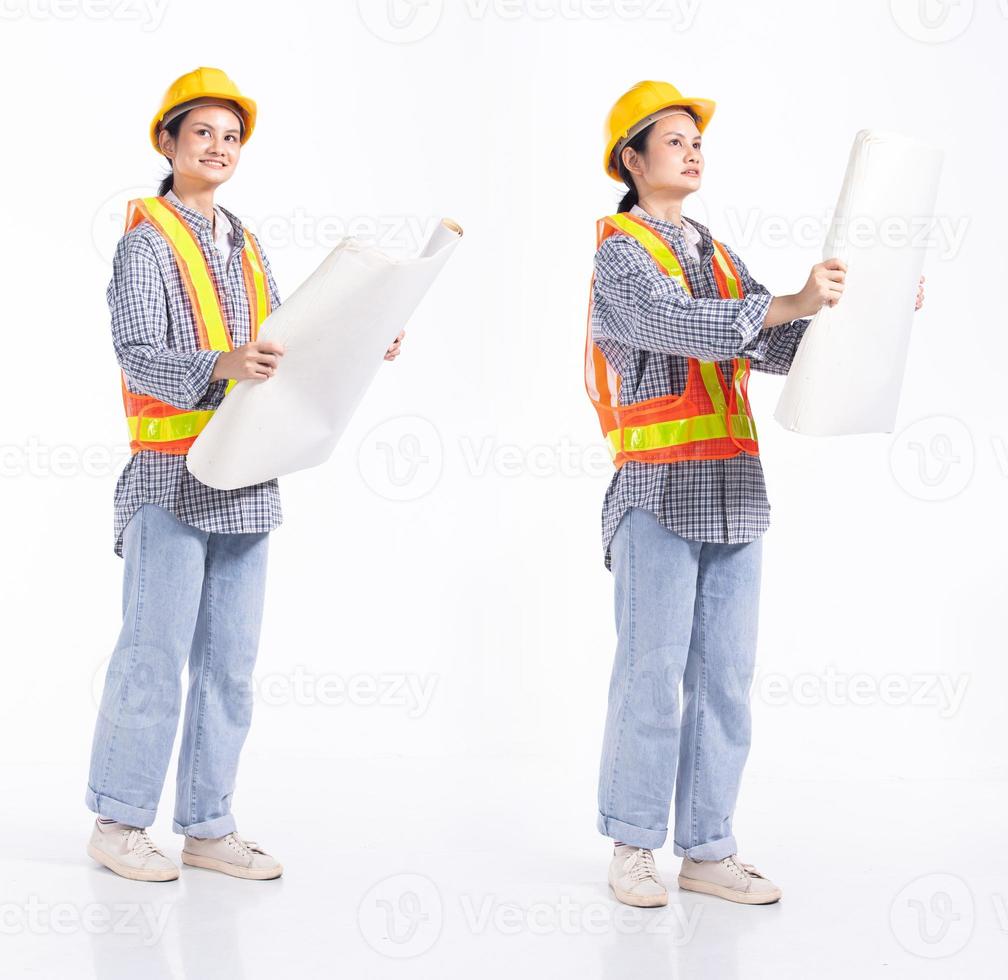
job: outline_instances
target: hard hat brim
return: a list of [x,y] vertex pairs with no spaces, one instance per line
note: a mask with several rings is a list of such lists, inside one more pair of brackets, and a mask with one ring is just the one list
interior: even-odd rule
[[713,100],[681,97],[653,110],[650,114],[637,121],[621,134],[614,134],[607,147],[604,164],[607,175],[622,183],[615,160],[615,151],[618,145],[621,151],[626,141],[642,129],[659,119],[666,110],[675,107],[685,107],[694,110],[699,117],[698,130],[703,133],[715,110],[716,104]]
[[[241,145],[245,144],[251,135],[255,125],[257,113],[257,103],[248,97],[237,95],[232,91],[214,90],[200,92],[198,97],[204,97],[217,98],[235,103],[239,106],[244,115],[244,122]],[[162,106],[150,124],[150,136],[152,145],[157,152],[162,153],[158,141],[158,134],[162,119],[175,107],[191,99],[183,99],[171,105]]]

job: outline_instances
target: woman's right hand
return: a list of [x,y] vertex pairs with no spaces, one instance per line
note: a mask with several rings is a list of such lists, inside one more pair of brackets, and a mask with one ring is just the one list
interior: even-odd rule
[[806,285],[797,295],[803,311],[800,316],[804,317],[813,315],[824,306],[834,307],[839,301],[844,289],[844,283],[847,265],[843,260],[833,257],[813,266]]
[[241,380],[252,379],[265,379],[271,377],[276,371],[279,359],[285,351],[285,346],[275,341],[265,339],[252,341],[232,351],[221,353],[217,358],[211,380],[215,381],[229,379]]

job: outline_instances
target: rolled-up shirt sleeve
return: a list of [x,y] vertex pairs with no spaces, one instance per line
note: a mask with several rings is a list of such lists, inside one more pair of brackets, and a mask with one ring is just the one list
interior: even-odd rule
[[[741,354],[749,358],[753,369],[766,373],[784,375],[788,373],[806,329],[811,321],[804,318],[766,328],[746,347],[741,350]],[[730,247],[724,246],[742,278],[743,291],[745,295],[758,294],[770,295],[766,287],[754,279],[742,259]]]
[[595,318],[594,334],[598,337],[607,337],[635,348],[711,361],[723,361],[741,355],[758,340],[772,297],[765,291],[747,292],[740,300],[694,298],[672,277],[664,274],[641,245],[626,235],[612,235],[603,242],[595,256],[595,296],[604,303],[604,315]]
[[193,409],[207,393],[219,351],[182,352],[170,349],[166,342],[168,321],[167,300],[164,283],[151,246],[139,235],[129,234],[120,239],[113,261],[113,275],[107,291],[107,299],[111,315],[112,342],[117,359],[125,375],[129,389],[135,393],[149,395],[181,409]]

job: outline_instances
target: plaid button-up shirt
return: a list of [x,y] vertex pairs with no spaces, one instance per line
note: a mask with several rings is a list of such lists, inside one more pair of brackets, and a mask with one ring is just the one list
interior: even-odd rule
[[[693,255],[683,229],[671,221],[655,218],[637,206],[632,210],[673,246],[692,289],[692,296],[660,270],[642,245],[627,235],[611,235],[596,252],[591,326],[594,340],[621,377],[620,405],[683,392],[687,379],[688,357],[717,362],[730,384],[734,356],[747,356],[754,370],[783,375],[788,372],[809,319],[802,319],[763,330],[763,322],[773,296],[753,278],[739,256],[726,246],[742,280],[743,299],[721,299],[712,270],[713,243],[707,226],[688,218],[700,236],[698,259]],[[769,525],[769,505],[760,458],[743,453],[727,459],[680,461],[662,464],[628,461],[614,474],[603,500],[602,535],[605,568],[611,569],[610,541],[625,511],[634,506],[650,510],[666,528],[693,540],[727,543],[747,542],[760,536]]]
[[[170,246],[150,224],[143,221],[120,239],[114,256],[112,277],[107,292],[114,350],[131,392],[153,396],[182,409],[213,409],[222,402],[227,380],[210,381],[219,352],[199,350],[193,314]],[[141,503],[155,503],[169,510],[182,522],[207,531],[230,533],[271,531],[283,521],[277,479],[233,490],[220,490],[206,486],[188,472],[184,456],[141,450],[133,455],[118,478],[114,494],[114,552],[122,558],[122,531]],[[251,341],[251,324],[241,263],[243,225],[233,213],[217,206],[231,225],[234,246],[226,263],[215,241],[211,223],[203,214],[183,204],[172,194],[169,198],[194,233],[215,279],[235,348]],[[260,245],[273,308],[281,303],[268,258]]]

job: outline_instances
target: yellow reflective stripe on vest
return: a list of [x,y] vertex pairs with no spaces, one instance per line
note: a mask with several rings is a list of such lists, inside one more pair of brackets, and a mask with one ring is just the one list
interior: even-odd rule
[[[724,414],[728,415],[728,406],[717,373],[715,362],[699,361],[699,365],[704,384],[715,410]],[[732,418],[743,418],[749,420],[750,425],[755,433],[755,424],[747,413],[741,383],[748,362],[748,358],[738,358],[738,366],[732,377],[732,383],[736,393],[736,406],[737,414]]]
[[710,398],[715,411],[723,415],[727,415],[727,404],[718,374],[716,362],[698,361],[705,388]]
[[748,414],[746,408],[746,398],[742,386],[742,381],[749,369],[749,358],[740,358],[738,369],[733,380],[736,391],[736,404],[738,412],[741,416],[750,418],[754,433],[755,431],[755,421]]
[[210,350],[229,351],[231,347],[218,295],[206,260],[190,229],[184,225],[175,212],[158,197],[141,198],[151,220],[160,232],[170,243],[176,256],[182,258],[189,281],[192,285],[207,334]]
[[745,414],[746,412],[744,393],[742,387],[742,381],[748,367],[748,358],[739,358],[737,362],[738,366],[733,376],[732,383],[735,390],[737,411],[741,414]]
[[267,283],[264,269],[260,265],[258,255],[249,235],[245,231],[245,240],[244,251],[252,270],[255,293],[256,312],[259,318],[259,326],[265,318],[266,311],[268,307],[268,300]]
[[738,282],[732,271],[731,266],[722,250],[720,242],[714,241],[714,258],[725,277],[728,288],[730,294],[730,298],[737,299],[741,298],[741,293]]
[[624,213],[620,213],[609,217],[622,231],[636,239],[659,264],[666,273],[677,280],[690,295],[691,290],[677,257],[661,238],[631,218],[627,218]]
[[213,410],[196,410],[158,418],[145,417],[138,429],[138,420],[136,416],[128,417],[127,421],[131,440],[139,440],[145,442],[167,442],[194,437],[200,433],[214,414]]
[[[614,456],[619,452],[655,450],[702,440],[726,438],[728,434],[723,415],[711,414],[676,420],[662,421],[640,426],[631,426],[610,431],[607,436],[610,452]],[[737,438],[756,440],[755,428],[749,416],[737,415],[731,417],[732,432]],[[621,432],[624,440],[621,448]]]
[[[633,220],[618,214],[611,217],[614,223],[638,241],[658,263],[680,282],[688,293],[690,288],[676,256],[657,235]],[[704,385],[715,411],[728,415],[728,408],[715,362],[698,361]],[[724,257],[720,243],[714,241],[715,258],[726,279],[729,291],[734,298],[740,298],[738,283]],[[739,384],[743,369],[740,362],[739,369],[733,376],[732,382],[737,388],[738,417],[749,418],[745,413],[744,402]]]
[[[717,362],[696,359],[705,388],[715,413],[674,420],[661,421],[645,425],[612,429],[606,436],[608,448],[614,459],[621,452],[637,452],[662,449],[694,442],[729,437],[729,424],[734,438],[756,441],[757,437],[754,418],[747,414],[741,384],[748,365],[748,358],[735,358],[736,366],[731,379],[738,413],[729,417],[729,409]],[[677,280],[691,296],[691,289],[676,255],[656,233],[622,213],[607,218],[618,228],[638,241],[665,272]],[[731,298],[741,299],[740,286],[720,243],[713,240],[715,262],[724,278]]]

